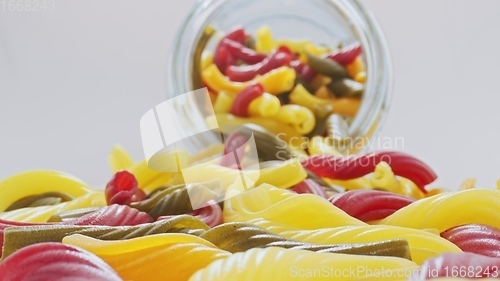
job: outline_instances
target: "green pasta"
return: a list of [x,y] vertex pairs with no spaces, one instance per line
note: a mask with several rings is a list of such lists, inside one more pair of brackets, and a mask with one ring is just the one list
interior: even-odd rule
[[64,202],[70,201],[74,199],[71,195],[65,193],[59,192],[50,192],[26,197],[19,200],[10,205],[5,211],[11,211],[24,208],[31,207],[45,206],[54,205]]
[[410,254],[409,246],[406,240],[400,239],[369,243],[357,244],[320,245],[305,243],[288,239],[272,233],[254,225],[246,223],[227,223],[209,230],[199,236],[205,239],[222,249],[233,253],[246,251],[253,248],[282,247],[280,248],[307,250],[310,251],[328,253],[338,253],[362,255],[383,256],[390,256],[411,259]]
[[331,78],[334,80],[339,80],[343,78],[347,78],[348,74],[346,70],[343,66],[336,62],[330,59],[320,57],[309,52],[306,52],[308,64],[315,72],[322,74]]
[[135,226],[122,226],[118,227],[98,226],[82,226],[52,225],[30,226],[10,227],[6,228],[4,234],[4,241],[2,258],[5,258],[16,251],[22,248],[36,243],[53,242],[61,242],[64,237],[73,234],[80,234],[102,240],[123,240],[156,234],[169,233],[184,233],[198,236],[210,228],[206,224],[197,218],[186,215],[172,217],[168,219],[152,223]]
[[64,222],[76,219],[89,214],[97,211],[102,208],[95,207],[91,207],[93,208],[85,208],[67,211],[59,213],[53,214],[55,215],[51,216],[47,222]]
[[364,92],[364,86],[363,84],[353,80],[344,78],[345,79],[337,80],[339,81],[334,81],[328,85],[328,88],[333,92],[335,96],[340,97],[344,97],[361,98]]

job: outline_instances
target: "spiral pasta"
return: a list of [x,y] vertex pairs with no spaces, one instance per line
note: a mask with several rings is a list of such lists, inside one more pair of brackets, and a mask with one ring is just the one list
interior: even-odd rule
[[349,243],[353,244],[366,243],[395,239],[403,239],[408,241],[412,260],[418,264],[422,263],[426,260],[443,253],[452,252],[462,252],[457,246],[436,234],[427,231],[401,227],[380,225],[343,226],[332,228],[326,228],[315,230],[305,230],[291,227],[285,224],[263,219],[254,219],[247,222],[258,226],[286,238],[307,243],[320,244],[330,244]]
[[348,215],[340,209],[334,206],[324,198],[309,194],[296,195],[289,191],[280,189],[264,184],[225,201],[223,213],[225,222],[247,222],[252,219],[261,218],[293,227],[301,229],[313,229],[333,227],[348,225],[357,226],[365,225],[366,224]]
[[29,226],[10,227],[5,229],[4,234],[4,242],[2,256],[5,257],[22,248],[36,243],[51,242],[61,242],[65,236],[73,234],[80,234],[102,240],[125,240],[145,236],[167,233],[175,233],[200,234],[207,230],[208,226],[198,219],[191,216],[183,215],[151,223],[134,226],[109,227],[105,226],[77,226],[57,224],[51,225]]
[[0,213],[0,219],[23,222],[41,223],[46,222],[54,215],[57,213],[89,207],[102,207],[107,205],[103,193],[103,192],[91,192],[83,196],[77,198],[71,201],[49,206],[29,207],[6,212]]
[[62,192],[76,198],[87,194],[92,191],[85,183],[67,174],[55,171],[32,171],[19,174],[6,179],[0,182],[0,192],[2,199],[0,202],[0,212],[5,211],[11,205],[19,200],[29,196],[52,192]]
[[217,113],[228,113],[230,112],[233,105],[235,99],[235,95],[234,94],[230,94],[225,91],[220,91],[217,95],[217,97],[213,106],[214,108],[214,112]]
[[[259,97],[250,103],[248,110],[251,117],[272,117],[277,115],[281,108],[281,104],[279,98],[274,95],[269,94],[265,93],[260,97]],[[217,111],[214,112],[218,113]]]
[[[419,200],[400,210],[380,222],[382,224],[393,225],[423,229],[426,228],[433,228],[437,229],[441,232],[456,226],[468,224],[482,224],[500,228],[500,222],[497,217],[500,217],[500,194],[498,191],[482,189],[472,189],[463,191],[451,193],[443,193],[432,197]],[[464,206],[468,207],[464,211]]]
[[295,71],[291,68],[285,66],[273,70],[261,76],[259,76],[247,82],[235,82],[231,81],[218,69],[216,65],[213,64],[202,71],[202,78],[209,87],[211,89],[217,92],[223,91],[227,91],[231,93],[238,93],[251,84],[260,83],[263,85],[266,92],[275,95],[281,94],[291,90],[294,86],[296,75]]
[[[109,160],[113,173],[118,172],[116,171],[126,170],[132,173],[136,178],[138,182],[140,188],[146,192],[149,192],[158,187],[168,184],[172,179],[175,173],[168,173],[155,171],[148,167],[148,162],[145,160],[138,163],[134,163],[131,157],[126,150],[116,145],[110,153]],[[184,153],[180,153],[175,155],[184,155]]]
[[279,110],[277,115],[273,118],[285,124],[289,124],[299,133],[304,135],[310,133],[314,128],[316,124],[314,115],[311,110],[305,107],[296,105],[283,105]]
[[194,273],[198,270],[207,266],[216,260],[229,257],[231,254],[225,251],[219,249],[207,241],[192,235],[180,234],[160,234],[151,236],[136,238],[124,241],[103,241],[81,235],[72,235],[64,238],[63,243],[80,247],[98,256],[113,268],[120,276],[126,280],[186,280]]
[[280,248],[298,249],[326,253],[338,253],[362,255],[385,256],[390,256],[410,259],[408,243],[404,240],[395,240],[361,244],[318,245],[294,241],[272,233],[251,224],[241,223],[227,223],[211,229],[199,236],[209,241],[218,247],[231,253],[242,252],[255,248],[282,247]]
[[372,272],[375,270],[388,270],[405,268],[412,269],[417,268],[416,264],[410,261],[401,258],[383,257],[359,256],[343,254],[323,253],[317,253],[301,250],[274,248],[269,248],[265,249],[253,249],[243,253],[234,254],[228,258],[219,260],[214,262],[207,267],[198,271],[189,279],[190,281],[207,280],[253,280],[288,280],[296,278],[302,279],[323,280],[331,280],[333,277],[336,280],[353,280],[357,278],[364,277],[366,273],[358,272],[355,277],[348,274],[329,275],[329,274],[321,273],[325,268],[342,272],[349,272],[350,268],[361,266]]

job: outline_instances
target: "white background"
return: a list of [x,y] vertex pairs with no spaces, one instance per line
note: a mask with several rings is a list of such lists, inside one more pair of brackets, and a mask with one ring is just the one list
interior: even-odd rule
[[[0,179],[29,169],[57,169],[73,174],[96,186],[102,186],[110,176],[106,157],[115,143],[122,143],[138,161],[142,156],[138,121],[147,110],[166,98],[166,57],[175,31],[195,0],[169,1],[162,0],[136,1],[106,0],[67,1],[57,0],[55,12],[11,12],[0,9]],[[498,82],[500,78],[500,0],[367,0],[367,4],[378,18],[391,46],[395,70],[395,89],[391,112],[381,136],[404,137],[404,150],[418,156],[430,164],[440,176],[436,185],[455,189],[463,179],[473,176],[479,178],[479,185],[492,187],[500,176],[500,131],[497,123],[500,119]]]

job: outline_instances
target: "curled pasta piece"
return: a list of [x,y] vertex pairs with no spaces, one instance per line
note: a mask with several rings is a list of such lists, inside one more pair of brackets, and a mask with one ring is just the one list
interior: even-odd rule
[[250,103],[248,112],[251,117],[272,117],[278,114],[280,109],[281,105],[279,98],[274,95],[269,94],[265,93],[260,97],[259,97]]
[[329,100],[323,99],[316,97],[307,91],[307,89],[301,84],[297,84],[290,94],[290,102],[294,104],[303,106],[308,108],[311,110],[315,110],[316,107],[327,105],[329,104]]
[[250,85],[237,94],[231,109],[231,114],[241,117],[248,117],[249,105],[253,101],[264,94],[264,89],[262,85],[257,83]]
[[134,226],[120,226],[116,227],[100,226],[78,226],[58,224],[48,225],[7,227],[4,231],[3,257],[6,257],[20,249],[33,244],[47,242],[61,242],[65,236],[73,234],[80,234],[102,240],[126,240],[139,237],[168,233],[182,233],[198,235],[206,231],[209,227],[199,219],[191,216],[184,215],[182,216],[177,216],[156,222]]
[[42,243],[27,247],[18,252],[7,259],[0,264],[0,280],[19,281],[49,280],[53,281],[74,280],[115,281],[120,281],[122,280],[114,270],[107,264],[96,256],[79,248],[59,243]]
[[103,241],[81,235],[72,235],[64,238],[63,243],[80,247],[96,255],[102,259],[108,264],[125,280],[149,280],[153,281],[174,280],[186,280],[198,270],[207,266],[216,260],[229,257],[231,254],[217,248],[212,244],[205,240],[192,235],[180,234],[161,234],[152,236],[136,238],[124,241]]
[[323,137],[319,136],[314,136],[309,142],[308,150],[311,156],[312,155],[319,155],[324,154],[336,156],[340,156],[342,154],[332,145],[330,145],[327,139]]
[[[163,186],[167,184],[172,180],[174,173],[170,173],[160,172],[154,170],[148,167],[148,162],[145,160],[138,163],[134,163],[131,159],[130,155],[122,148],[117,145],[112,151],[109,157],[109,161],[113,171],[117,171],[126,170],[134,175],[138,182],[138,187],[144,191],[149,192],[160,186]],[[179,157],[187,157],[186,153],[178,152],[180,153],[175,154]]]
[[262,53],[267,53],[265,54],[272,52],[276,47],[276,43],[273,37],[271,30],[268,26],[263,26],[257,30],[256,37],[256,51]]
[[465,252],[475,253],[486,256],[500,258],[500,249],[498,246],[500,243],[500,230],[489,226],[476,224],[469,224],[456,227],[447,230],[441,234],[442,237],[450,241],[459,247]]
[[299,133],[304,135],[310,133],[314,128],[316,124],[315,116],[312,111],[305,107],[291,104],[289,105],[284,105],[279,109],[278,113],[274,118],[279,121],[285,124],[289,124]]
[[12,211],[0,213],[0,219],[23,222],[41,223],[46,222],[54,215],[57,213],[91,207],[103,207],[107,205],[104,196],[103,192],[96,192],[92,192],[68,202],[61,203],[56,205],[48,206],[32,207],[14,210]]
[[333,179],[354,179],[371,173],[380,162],[384,161],[391,164],[390,166],[395,174],[411,180],[425,193],[425,186],[436,180],[437,176],[433,170],[426,164],[413,156],[399,152],[387,151],[370,153],[357,156],[341,157],[323,156],[325,155],[315,156],[303,162],[304,166],[321,176]]
[[393,193],[401,194],[403,192],[403,188],[399,180],[395,177],[394,173],[391,168],[387,163],[383,161],[376,165],[375,169],[371,178],[372,186],[376,188],[392,192]]
[[297,132],[292,126],[267,118],[254,117],[250,118],[240,118],[235,116],[231,114],[216,114],[207,118],[207,123],[211,124],[215,124],[215,121],[222,128],[226,126],[229,127],[229,126],[238,125],[240,126],[248,124],[255,124],[260,126],[282,139],[285,147],[288,141],[293,147],[304,147],[306,142],[300,133]]
[[437,234],[422,230],[401,227],[381,225],[343,226],[332,228],[327,228],[315,230],[304,230],[295,228],[275,222],[259,218],[247,222],[253,224],[272,232],[286,238],[307,243],[322,244],[332,244],[345,243],[354,244],[374,242],[395,239],[403,239],[408,241],[412,260],[418,264],[422,264],[426,260],[444,253],[456,253],[461,251],[457,246],[447,240],[442,238]]
[[130,154],[127,152],[125,148],[119,145],[115,145],[117,146],[114,146],[108,158],[112,173],[114,174],[120,171],[125,170],[133,166],[135,163],[132,158]]
[[269,185],[265,184],[228,199],[224,203],[224,208],[223,213],[225,222],[245,222],[257,218],[261,218],[287,225],[288,226],[303,229],[313,229],[333,227],[349,225],[364,225],[366,224],[348,215],[340,209],[334,206],[325,199],[315,195],[309,194],[295,194],[287,190],[279,189]]
[[472,178],[468,178],[470,179],[466,179],[462,184],[460,188],[460,190],[465,190],[474,188],[476,184],[476,179]]
[[[433,228],[437,229],[441,232],[456,226],[468,224],[482,224],[498,228],[500,228],[500,222],[497,217],[500,217],[500,192],[495,190],[477,189],[473,189],[457,192],[440,194],[429,198],[419,200],[396,212],[379,223],[384,224],[424,229],[425,228]],[[465,210],[463,206],[467,206]]]
[[225,91],[222,91],[218,93],[216,100],[214,104],[214,112],[217,113],[228,113],[230,112],[236,97],[234,94],[230,94]]
[[294,87],[296,76],[295,70],[286,66],[275,69],[261,76],[259,76],[247,82],[233,82],[223,75],[215,65],[212,65],[202,71],[202,77],[208,87],[216,92],[225,91],[236,93],[240,92],[249,85],[257,83],[261,83],[263,85],[266,92],[275,95],[284,93],[289,91]]
[[14,203],[24,198],[35,195],[52,192],[58,192],[65,193],[75,198],[85,195],[92,191],[86,184],[70,175],[64,173],[53,171],[31,171],[15,175],[0,182],[0,193],[2,196],[2,200],[0,200],[0,212],[4,211]]
[[[306,277],[306,272],[316,280],[352,280],[364,277],[368,271],[380,270],[405,269],[413,269],[417,268],[416,264],[410,261],[401,258],[385,257],[360,256],[343,254],[323,253],[315,253],[309,251],[277,248],[276,247],[264,249],[253,249],[243,253],[234,254],[228,258],[216,261],[205,268],[200,270],[189,279],[190,281],[207,280],[218,280],[223,281],[228,280],[290,280],[296,278],[309,279]],[[359,266],[366,269],[366,273],[360,272],[354,276],[347,274],[329,275],[328,271],[350,272],[348,270]],[[327,274],[323,270],[327,269]]]
[[390,256],[410,259],[408,243],[403,240],[395,240],[372,243],[356,244],[320,245],[305,243],[291,240],[274,234],[254,225],[243,223],[227,223],[209,230],[201,235],[200,237],[209,241],[218,247],[231,253],[242,252],[255,248],[259,248],[278,247],[290,249],[298,249],[326,253],[338,253],[362,255],[383,256]]

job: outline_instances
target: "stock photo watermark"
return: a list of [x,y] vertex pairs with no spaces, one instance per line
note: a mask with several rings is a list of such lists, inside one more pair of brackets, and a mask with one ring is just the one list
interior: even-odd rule
[[1,6],[1,11],[6,12],[54,12],[56,9],[56,0],[2,0],[0,2]]

